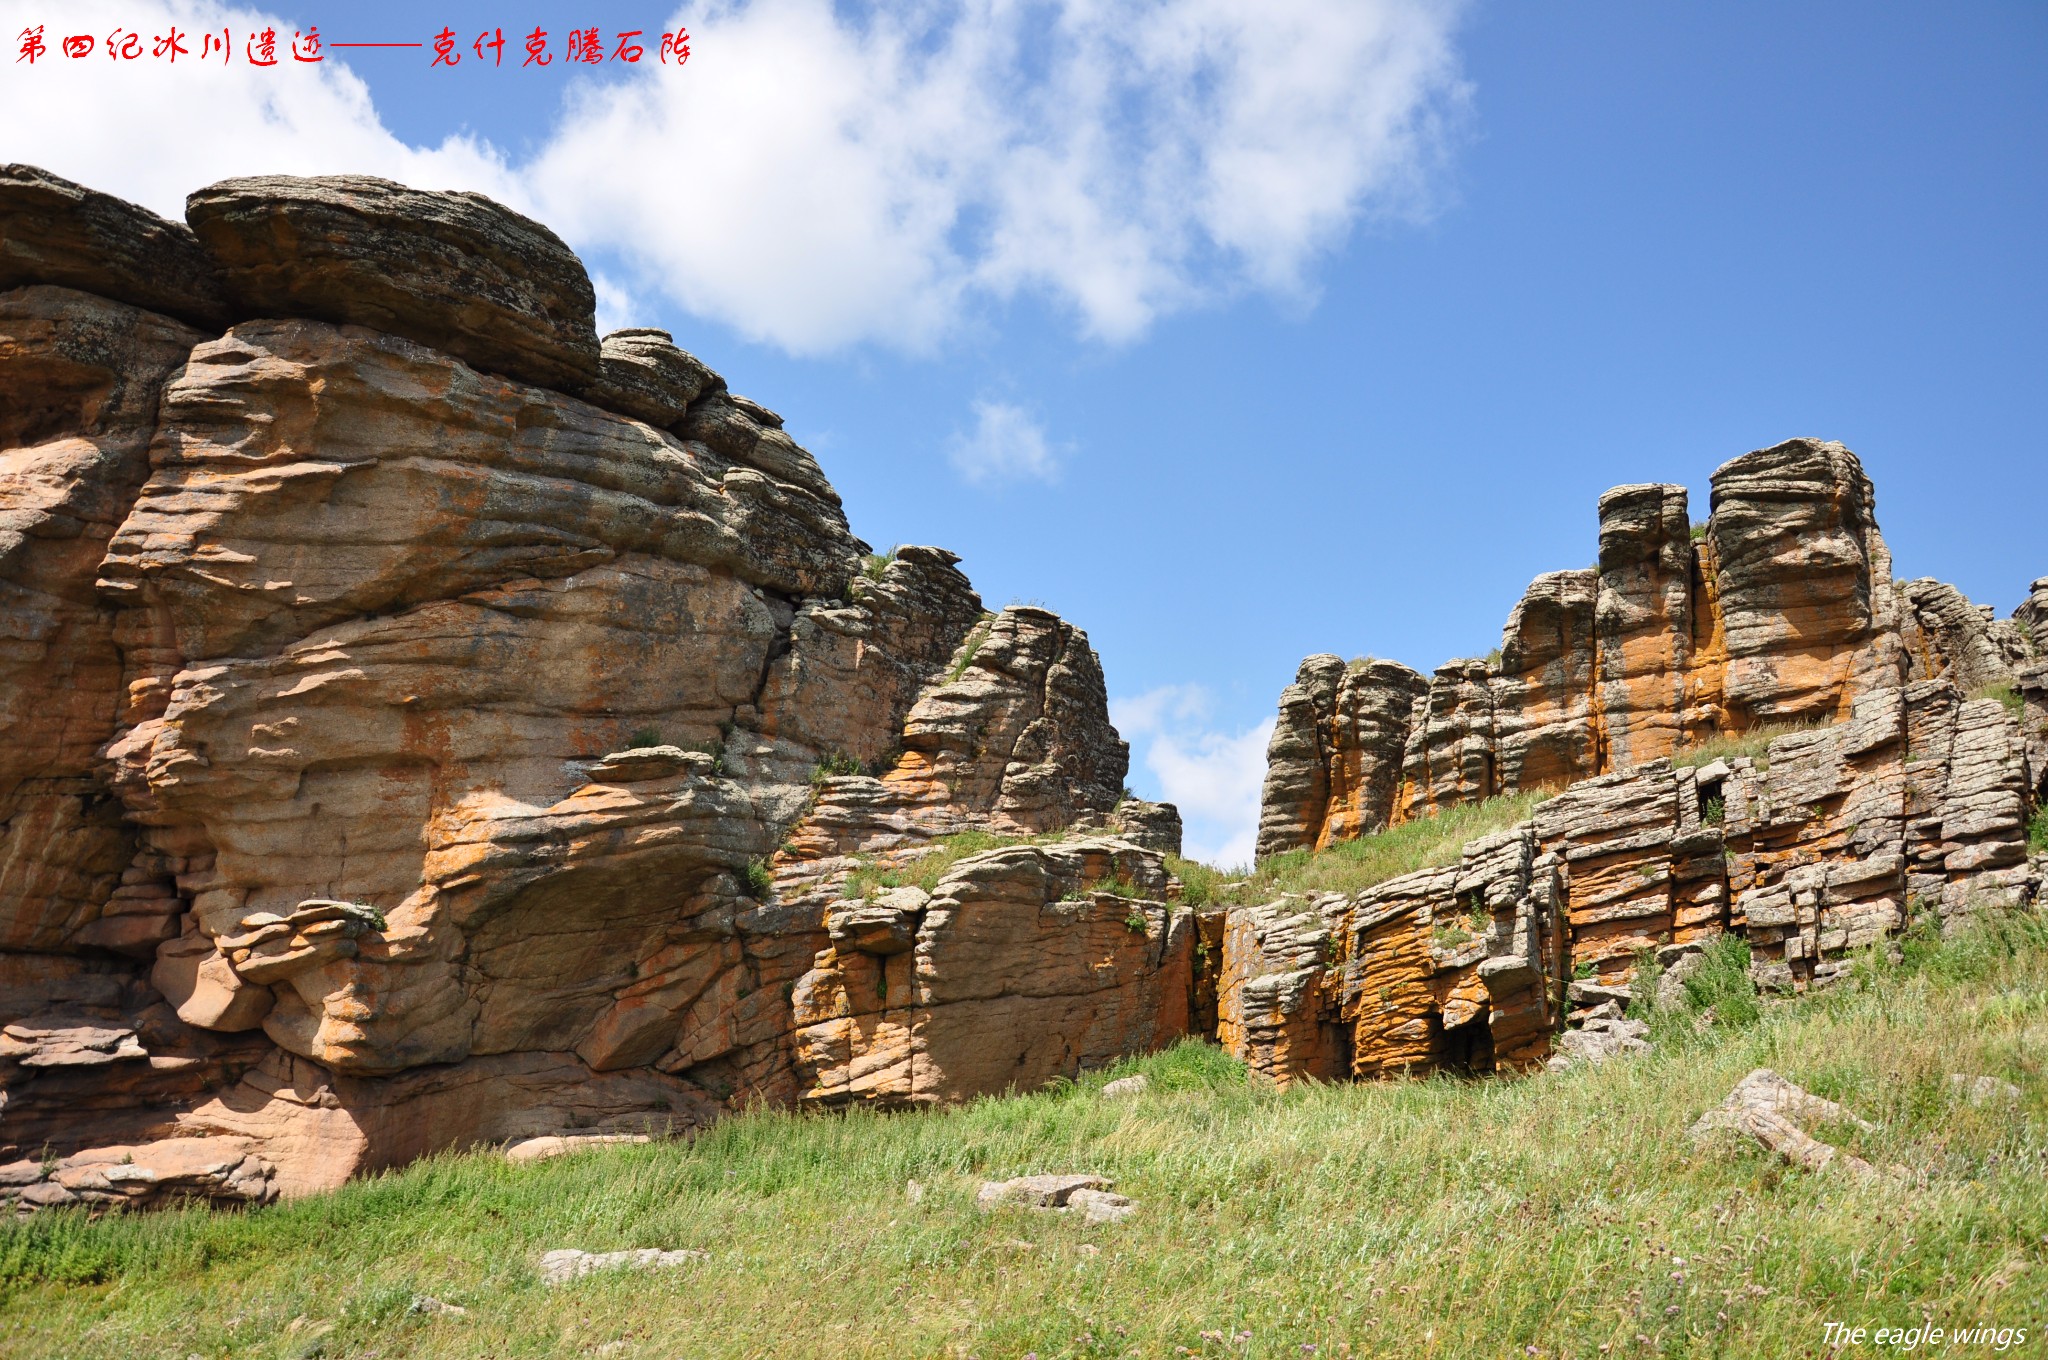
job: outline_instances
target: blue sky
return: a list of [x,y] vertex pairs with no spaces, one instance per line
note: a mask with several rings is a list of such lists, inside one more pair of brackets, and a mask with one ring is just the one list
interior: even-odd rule
[[[800,0],[685,8],[695,42],[681,103],[600,107],[603,87],[628,100],[640,73],[428,72],[419,53],[351,57],[370,103],[261,110],[245,135],[144,153],[117,143],[118,121],[63,131],[0,117],[0,153],[149,201],[242,170],[351,168],[497,190],[561,228],[603,281],[608,321],[665,326],[816,451],[865,539],[950,546],[989,602],[1043,601],[1090,631],[1134,751],[1132,786],[1184,802],[1194,849],[1232,859],[1246,846],[1267,718],[1301,656],[1316,651],[1392,656],[1422,668],[1489,649],[1529,577],[1593,559],[1595,497],[1622,481],[1681,481],[1704,519],[1708,474],[1730,456],[1798,434],[1840,439],[1865,459],[1900,574],[1942,576],[2005,614],[2048,567],[2041,471],[2048,466],[2048,9],[2034,3],[1922,5],[1354,4],[1228,7],[1207,3],[930,6],[937,25]],[[272,6],[284,21],[393,41],[422,37],[417,5]],[[551,6],[443,4],[430,27],[526,29],[571,18]],[[8,68],[0,98],[50,114],[105,101],[110,85],[42,86]],[[1158,39],[1138,77],[1112,70],[1099,103],[1083,99],[1133,30]],[[59,21],[57,4],[0,0],[5,29]],[[606,25],[661,30],[667,7],[610,4]],[[169,4],[92,3],[143,28]]]

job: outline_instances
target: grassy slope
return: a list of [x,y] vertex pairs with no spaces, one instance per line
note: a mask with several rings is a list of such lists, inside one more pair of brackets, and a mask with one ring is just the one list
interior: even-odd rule
[[[1534,790],[1446,808],[1433,815],[1315,851],[1301,850],[1268,856],[1248,872],[1228,873],[1198,862],[1172,859],[1168,867],[1185,881],[1190,904],[1250,904],[1269,901],[1281,893],[1357,892],[1414,870],[1456,863],[1466,842],[1525,822],[1554,791]],[[1787,733],[1812,730],[1811,725],[1775,725],[1737,736],[1713,738],[1673,754],[1675,766],[1702,766],[1714,760],[1747,756],[1757,761],[1759,769],[1768,768],[1767,752],[1770,742]]]
[[[315,1199],[258,1212],[158,1214],[100,1221],[53,1215],[0,1230],[0,1353],[10,1357],[359,1356],[1015,1356],[1396,1354],[1407,1357],[1521,1354],[1531,1344],[1547,1356],[1820,1354],[1823,1322],[2026,1325],[2034,1348],[2048,1314],[2048,933],[2034,921],[1929,948],[1819,997],[1770,1008],[1752,1029],[1706,1031],[1675,1023],[1654,1055],[1562,1076],[1253,1091],[1217,1050],[1196,1043],[1132,1065],[1153,1075],[1152,1091],[1128,1103],[1100,1101],[1096,1074],[1077,1087],[932,1113],[816,1117],[763,1113],[733,1119],[692,1143],[605,1150],[515,1170],[489,1155],[443,1157]],[[1683,1131],[1754,1065],[1769,1065],[1879,1122],[1879,1133],[1845,1139],[1862,1156],[1922,1172],[1909,1187],[1789,1171],[1758,1152],[1693,1153]],[[974,1211],[981,1178],[1074,1168],[1105,1171],[1143,1205],[1133,1222],[1095,1229],[1055,1215]],[[534,1276],[540,1251],[562,1247],[707,1247],[712,1263],[659,1274],[601,1276],[549,1291]],[[2001,1075],[2025,1088],[2020,1106],[1978,1109],[1950,1101],[1947,1073]],[[467,1306],[460,1319],[410,1315],[417,1292]],[[909,1178],[929,1187],[919,1204],[905,1198]]]
[[1454,805],[1434,815],[1315,851],[1297,850],[1265,857],[1247,874],[1231,875],[1199,862],[1169,857],[1169,868],[1186,883],[1185,900],[1196,906],[1212,903],[1247,904],[1267,902],[1282,893],[1356,892],[1417,869],[1454,864],[1468,840],[1509,828],[1529,818],[1550,793],[1534,792],[1497,797],[1473,804]]

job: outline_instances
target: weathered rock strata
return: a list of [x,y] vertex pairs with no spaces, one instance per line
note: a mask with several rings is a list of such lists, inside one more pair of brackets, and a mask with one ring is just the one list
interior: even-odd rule
[[[1459,862],[1344,895],[1195,912],[1165,864],[1181,843],[1177,811],[1123,796],[1129,751],[1109,722],[1102,666],[1079,628],[1037,607],[988,612],[949,552],[918,546],[870,556],[817,463],[782,426],[658,330],[595,336],[583,267],[550,232],[487,201],[359,179],[228,181],[191,197],[192,232],[39,172],[11,166],[0,185],[0,1174],[0,1197],[20,1208],[267,1201],[473,1142],[556,1149],[699,1129],[738,1103],[921,1105],[1042,1083],[1195,1033],[1214,1034],[1270,1080],[1538,1067],[1573,1017],[1611,1016],[1646,951],[1677,959],[1723,931],[1747,935],[1767,985],[1807,987],[1923,910],[1949,921],[2036,896],[2048,857],[2027,858],[2025,826],[2048,771],[2048,580],[2004,623],[1934,581],[1894,585],[1860,465],[1840,446],[1793,440],[1717,472],[1713,519],[1696,535],[1679,487],[1625,486],[1601,498],[1599,568],[1539,577],[1510,617],[1498,662],[1455,661],[1427,677],[1394,662],[1310,658],[1281,700],[1259,848],[1316,847],[1511,789],[1563,789],[1523,825],[1470,843]],[[1669,763],[1701,738],[1783,720],[1826,724],[1778,738],[1763,762]]]
[[[1166,1041],[1189,1024],[1191,914],[1171,904],[1158,850],[1178,848],[1172,809],[1118,808],[1127,761],[1086,635],[1040,609],[987,614],[950,553],[914,546],[869,559],[817,464],[782,425],[658,331],[594,335],[583,267],[547,230],[484,200],[357,179],[232,181],[192,195],[193,233],[35,172],[9,170],[0,194],[0,581],[7,593],[0,696],[0,1141],[40,1160],[0,1170],[0,1192],[21,1206],[274,1198],[464,1143],[688,1131],[744,1099],[796,1101],[862,1084],[862,1099],[917,1103],[1032,1083]],[[997,851],[958,863],[913,928],[842,889],[856,868],[915,856],[948,832],[1052,833],[1083,819],[1108,840]],[[880,966],[894,948],[906,1009],[828,981]]]
[[76,184],[30,165],[0,165],[0,291],[34,285],[53,285],[73,289],[215,331],[227,325],[229,313],[218,266],[186,224],[170,222],[138,206]]
[[[1705,525],[1690,525],[1683,487],[1620,486],[1599,500],[1599,565],[1537,578],[1510,616],[1496,660],[1448,662],[1428,678],[1396,662],[1311,656],[1283,693],[1269,754],[1258,846],[1261,855],[1326,846],[1462,804],[1516,791],[1559,790],[1523,827],[1467,845],[1460,866],[1406,875],[1356,895],[1233,909],[1224,934],[1221,1038],[1273,1080],[1450,1068],[1529,1068],[1545,1055],[1556,1027],[1606,1001],[1624,1003],[1637,960],[1651,953],[1674,962],[1724,930],[1748,936],[1763,984],[1791,989],[1830,978],[1846,953],[1884,940],[1920,909],[1950,923],[1987,906],[2019,906],[2041,893],[2042,866],[2028,860],[2026,820],[2048,788],[2048,655],[2040,651],[2048,582],[2006,621],[1938,581],[1893,582],[1861,464],[1841,446],[1799,439],[1735,459],[1714,474],[1714,511]],[[1745,758],[1674,769],[1666,759],[1713,737],[1808,723],[1771,744],[1768,769]]]
[[1539,576],[1508,618],[1497,661],[1450,661],[1426,679],[1396,663],[1310,658],[1284,694],[1271,746],[1258,853],[1329,844],[1452,805],[1633,768],[1713,736],[1769,724],[1839,721],[1859,694],[1939,670],[1908,671],[1899,591],[1874,516],[1874,493],[1855,456],[1837,444],[1794,440],[1732,460],[1714,474],[1713,513],[1695,536],[1682,486],[1647,485],[1616,487],[1599,502],[1599,562],[1594,569]]
[[1114,840],[1085,840],[999,850],[963,860],[927,894],[915,887],[900,888],[871,903],[836,903],[828,920],[831,943],[794,987],[797,1064],[809,1083],[802,1098],[822,1105],[932,1103],[988,1091],[1027,1089],[1132,1052],[1150,1051],[1190,1031],[1193,913],[1166,904],[1167,880],[1157,854]]
[[1746,757],[1675,769],[1667,759],[1570,785],[1517,828],[1469,842],[1458,865],[1406,874],[1356,894],[1231,909],[1222,946],[1223,1042],[1273,1081],[1436,1070],[1531,1070],[1548,1054],[1554,1031],[1582,1007],[1626,997],[1638,961],[1648,955],[1674,963],[1724,931],[1747,937],[1761,985],[1791,991],[1837,976],[1850,953],[1884,942],[1920,911],[1948,926],[1986,909],[2024,906],[2042,892],[2041,869],[2028,861],[2029,768],[2018,719],[1998,698],[1967,700],[1945,679],[1866,691],[1844,723],[1779,737],[1770,744],[1767,768]]
[[599,343],[594,327],[595,293],[581,262],[552,231],[478,194],[420,191],[370,176],[260,177],[225,180],[187,196],[186,220],[219,268],[235,321],[290,315],[364,326],[419,341],[486,371],[566,391],[578,391],[599,377]]

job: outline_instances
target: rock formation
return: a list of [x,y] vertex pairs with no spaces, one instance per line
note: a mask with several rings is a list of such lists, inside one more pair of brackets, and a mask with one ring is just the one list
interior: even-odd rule
[[[1355,894],[1233,908],[1224,929],[1221,1039],[1274,1081],[1434,1069],[1531,1069],[1547,1056],[1555,1030],[1602,1000],[1625,1002],[1638,958],[1677,961],[1723,931],[1747,936],[1759,982],[1791,991],[1835,976],[1845,955],[1901,930],[1917,910],[1951,923],[1987,906],[2022,905],[2040,892],[2048,857],[2028,862],[2028,817],[2048,789],[2048,662],[2036,630],[2048,616],[2048,582],[2008,621],[1935,580],[1894,584],[1861,464],[1841,446],[1800,439],[1736,458],[1715,473],[1712,518],[1690,526],[1682,487],[1624,486],[1599,499],[1599,566],[1538,577],[1510,616],[1497,661],[1451,661],[1429,678],[1391,661],[1309,657],[1281,697],[1264,790],[1259,853],[1318,848],[1502,793],[1558,790],[1524,825],[1468,843],[1458,865],[1405,875]],[[1703,740],[1783,724],[1766,760],[1670,761]]]
[[1837,718],[1862,689],[1901,678],[1889,558],[1873,519],[1871,487],[1854,457],[1839,446],[1801,439],[1737,459],[1714,474],[1714,513],[1695,541],[1682,486],[1616,487],[1599,502],[1599,562],[1594,569],[1539,576],[1508,618],[1497,661],[1452,661],[1427,678],[1396,663],[1310,658],[1283,699],[1273,739],[1258,847],[1261,855],[1344,839],[1450,805],[1526,789],[1553,787],[1646,762],[1705,736],[1774,721]]
[[1385,1075],[1404,1071],[1528,1069],[1540,1064],[1577,998],[1625,997],[1637,960],[1648,954],[1672,964],[1724,931],[1747,937],[1759,983],[1789,992],[1839,975],[1845,957],[1904,928],[1915,911],[1947,924],[1989,907],[2024,905],[2041,889],[2041,867],[2027,860],[2028,766],[2015,715],[1998,699],[1965,700],[1946,679],[1866,692],[1846,723],[1777,737],[1763,765],[1746,757],[1675,769],[1668,759],[1571,785],[1518,827],[1468,843],[1457,865],[1405,874],[1358,893],[1235,908],[1229,914],[1223,948],[1224,1042],[1271,1079]]
[[1509,616],[1496,659],[1449,661],[1428,678],[1394,661],[1310,656],[1282,695],[1270,749],[1257,848],[1260,855],[1325,846],[1457,804],[1629,770],[1707,740],[1771,725],[1843,721],[1860,695],[1922,679],[1947,677],[1965,692],[2017,684],[2036,654],[2030,620],[2048,611],[2048,590],[2009,620],[1997,620],[1939,581],[1895,582],[1875,517],[1873,488],[1854,455],[1839,445],[1801,438],[1736,458],[1713,473],[1713,512],[1702,526],[1689,523],[1685,488],[1663,485],[1620,486],[1600,498],[1598,566],[1539,576]]
[[[1101,666],[1080,630],[1037,608],[988,613],[948,552],[914,547],[870,557],[817,464],[781,424],[657,330],[594,334],[590,281],[553,233],[476,195],[427,193],[364,178],[234,180],[193,194],[185,227],[23,166],[0,170],[0,565],[9,640],[0,653],[0,1130],[1,1192],[21,1205],[273,1198],[474,1141],[691,1129],[745,1099],[922,1102],[1029,1084],[1162,1043],[1188,1028],[1193,926],[1169,897],[1160,852],[1178,849],[1177,815],[1121,800],[1128,752],[1109,724]],[[899,868],[961,831],[993,838],[915,907],[843,895],[856,870]],[[1086,820],[1094,840],[1003,848]]]
[[[1739,458],[1716,473],[1713,518],[1695,531],[1680,487],[1624,486],[1600,500],[1600,567],[1539,577],[1510,617],[1498,662],[1455,661],[1428,677],[1392,662],[1311,657],[1281,699],[1259,848],[1313,848],[1507,790],[1560,789],[1524,825],[1471,842],[1459,862],[1344,894],[1195,911],[1165,861],[1180,848],[1177,811],[1128,798],[1100,662],[1079,628],[1037,607],[988,612],[949,552],[924,546],[870,554],[819,466],[782,425],[658,330],[594,334],[590,280],[557,237],[487,200],[358,178],[233,180],[192,195],[186,227],[24,166],[0,178],[0,1198],[18,1208],[271,1201],[446,1148],[487,1142],[550,1151],[701,1127],[740,1103],[917,1106],[1038,1084],[1196,1033],[1214,1035],[1269,1079],[1540,1067],[1562,1025],[1612,1010],[1639,959],[1745,933],[1767,985],[1808,987],[1921,911],[1948,921],[2037,894],[2048,856],[2027,859],[2026,823],[2048,772],[2048,580],[2005,622],[1936,582],[1893,583],[1861,466],[1841,447],[1800,440]],[[1760,759],[1672,763],[1703,737],[1800,722]]]

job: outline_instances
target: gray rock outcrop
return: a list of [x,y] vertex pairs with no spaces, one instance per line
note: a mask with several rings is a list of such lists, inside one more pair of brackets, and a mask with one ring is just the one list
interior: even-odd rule
[[580,392],[599,377],[600,348],[594,325],[595,293],[581,262],[551,230],[477,193],[420,191],[373,176],[262,176],[224,180],[187,197],[186,221],[216,263],[236,320],[294,317],[367,327],[420,342],[486,372],[565,392]]

